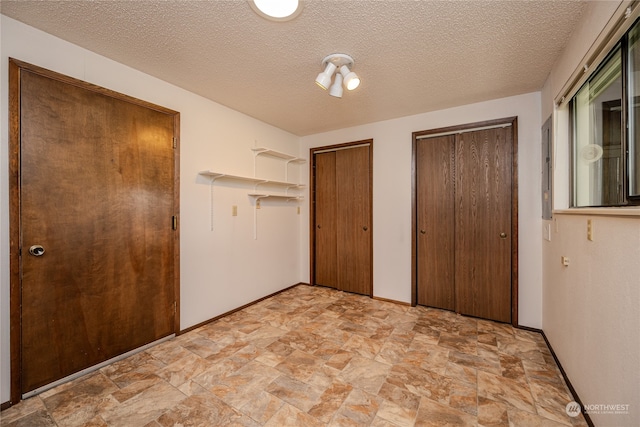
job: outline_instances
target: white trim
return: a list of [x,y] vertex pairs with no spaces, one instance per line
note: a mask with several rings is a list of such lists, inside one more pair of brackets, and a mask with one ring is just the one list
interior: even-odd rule
[[554,101],[557,106],[563,106],[567,104],[582,86],[591,76],[609,53],[640,15],[640,3],[635,0],[626,0],[621,2],[618,8],[581,60],[577,67],[555,97]]
[[640,217],[640,207],[605,207],[601,208],[576,208],[553,210],[553,215],[584,215],[607,216],[619,216]]
[[512,126],[512,123],[503,123],[501,124],[463,129],[454,130],[446,132],[416,136],[416,140],[426,139],[434,137],[459,134],[477,131],[493,129],[500,128],[506,128]]
[[363,143],[363,144],[341,147],[315,151],[313,153],[314,155],[324,153],[337,151],[355,148],[364,147],[368,147],[372,144],[368,143]]

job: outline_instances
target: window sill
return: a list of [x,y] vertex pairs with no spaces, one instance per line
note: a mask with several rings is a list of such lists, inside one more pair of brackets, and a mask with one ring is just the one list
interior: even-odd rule
[[632,207],[591,208],[575,208],[555,210],[554,209],[553,214],[564,215],[574,215],[607,216],[640,217],[640,206],[634,206]]

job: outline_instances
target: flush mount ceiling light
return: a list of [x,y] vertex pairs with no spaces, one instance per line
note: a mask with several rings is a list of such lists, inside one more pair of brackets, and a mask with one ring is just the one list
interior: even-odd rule
[[[322,64],[324,71],[319,74],[315,81],[318,86],[325,90],[330,87],[329,94],[335,97],[341,98],[343,93],[342,85],[349,90],[353,90],[359,86],[360,80],[356,73],[351,70],[355,62],[351,56],[344,54],[331,54],[323,59]],[[331,86],[331,78],[336,72],[335,82]]]
[[301,13],[302,9],[302,0],[248,0],[251,7],[256,13],[266,19],[274,21],[287,21],[293,19]]

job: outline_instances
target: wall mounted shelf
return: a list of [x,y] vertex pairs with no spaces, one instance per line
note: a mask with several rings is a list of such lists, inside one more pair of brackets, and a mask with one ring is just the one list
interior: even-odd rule
[[303,196],[286,195],[276,194],[259,194],[251,193],[247,195],[257,200],[265,198],[279,199],[289,201],[298,201],[303,200]]
[[274,150],[266,148],[260,147],[251,148],[255,155],[265,155],[282,159],[290,162],[303,163],[307,161],[303,158],[301,158],[284,153]]
[[208,170],[199,172],[200,175],[206,176],[210,178],[212,182],[218,179],[228,179],[240,181],[245,181],[255,183],[260,183],[266,181],[265,179],[261,179],[252,177],[248,177],[223,173],[216,172]]
[[257,158],[261,155],[277,158],[285,161],[285,181],[288,180],[288,167],[290,163],[299,164],[306,163],[305,159],[274,150],[262,147],[255,147],[250,149],[254,152],[254,176],[256,173],[256,162]]
[[[201,171],[198,174],[210,178],[211,216],[211,229],[213,232],[214,220],[213,215],[214,207],[214,183],[218,180],[229,180],[253,184],[253,188],[254,192],[248,194],[254,201],[254,239],[257,239],[257,211],[260,199],[270,198],[275,200],[292,201],[300,201],[304,198],[297,194],[289,194],[289,190],[299,190],[305,188],[305,185],[291,182],[288,181],[288,168],[289,164],[301,164],[306,162],[305,159],[267,148],[258,147],[251,149],[254,155],[254,177],[250,177],[219,172],[209,170]],[[257,162],[258,156],[269,156],[280,160],[284,160],[285,164],[284,174],[286,176],[284,181],[260,178],[256,177]],[[284,194],[265,192],[257,193],[258,189],[261,185],[279,188],[284,190]]]
[[199,172],[199,174],[211,178],[212,182],[218,179],[226,179],[238,181],[243,181],[253,183],[257,185],[264,184],[274,185],[279,186],[286,187],[290,189],[300,189],[305,187],[304,185],[300,184],[293,183],[285,181],[281,181],[266,179],[236,175],[211,171],[208,170]]

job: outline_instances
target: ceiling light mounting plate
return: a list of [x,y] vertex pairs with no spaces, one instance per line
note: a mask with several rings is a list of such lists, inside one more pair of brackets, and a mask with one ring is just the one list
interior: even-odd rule
[[336,54],[331,54],[325,57],[322,61],[322,65],[323,69],[328,63],[332,63],[339,69],[341,66],[346,65],[349,67],[353,66],[354,62],[353,58],[347,54],[335,53]]

